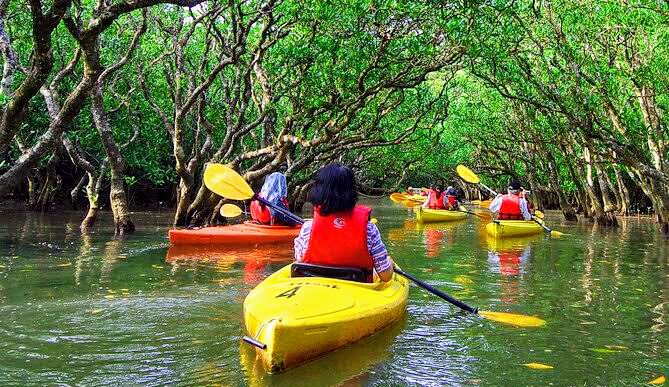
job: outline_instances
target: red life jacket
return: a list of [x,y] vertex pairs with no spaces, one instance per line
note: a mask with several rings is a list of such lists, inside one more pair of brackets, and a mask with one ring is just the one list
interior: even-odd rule
[[449,209],[456,210],[457,210],[458,205],[456,196],[454,195],[446,195],[447,200]]
[[251,217],[253,220],[262,224],[271,224],[272,222],[271,212],[267,206],[263,205],[257,200],[252,200],[250,205],[250,209]]
[[352,212],[344,214],[340,213],[323,216],[315,209],[308,246],[301,262],[321,265],[358,268],[369,272],[368,281],[372,278],[371,274],[374,267],[373,260],[367,245],[367,225],[370,218],[371,209],[364,206],[356,206]]
[[428,204],[428,208],[433,209],[445,209],[443,201],[444,195],[444,191],[443,193],[442,191],[440,195],[438,195],[436,190],[430,188],[428,196],[429,200]]
[[503,195],[498,217],[499,220],[524,220],[521,210],[520,205],[520,196],[511,194]]
[[[251,218],[255,221],[262,224],[272,225],[276,222],[274,218],[271,214],[270,210],[268,206],[264,205],[257,200],[252,200],[250,206]],[[284,198],[280,201],[287,207],[288,206],[288,202],[286,198]]]

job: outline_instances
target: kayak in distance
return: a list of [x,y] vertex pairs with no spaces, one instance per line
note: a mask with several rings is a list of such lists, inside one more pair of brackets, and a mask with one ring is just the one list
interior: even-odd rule
[[488,235],[497,238],[511,238],[516,237],[529,236],[543,233],[544,229],[537,223],[531,220],[496,220],[498,221],[491,222],[486,225],[486,231]]
[[274,226],[258,224],[247,220],[246,222],[239,224],[224,226],[214,226],[195,229],[172,229],[168,231],[169,240],[172,245],[226,245],[249,244],[259,244],[270,243],[291,242],[296,238],[299,233],[301,226],[292,227],[284,226]]
[[[396,274],[386,283],[376,280],[372,283],[315,276],[319,270],[333,270],[342,274],[349,270],[294,263],[286,266],[268,277],[249,293],[244,302],[244,318],[247,334],[243,341],[254,346],[268,373],[280,373],[324,354],[371,335],[398,320],[405,314],[409,287],[408,280]],[[364,275],[360,270],[357,280],[364,280]]]
[[428,209],[420,207],[416,209],[416,218],[419,223],[440,222],[444,222],[462,220],[467,218],[467,213],[459,211]]

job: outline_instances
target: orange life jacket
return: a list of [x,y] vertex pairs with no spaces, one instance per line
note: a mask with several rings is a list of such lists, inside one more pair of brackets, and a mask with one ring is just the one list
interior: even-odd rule
[[520,206],[520,196],[511,194],[503,195],[498,217],[499,220],[524,220]]
[[437,191],[433,189],[429,189],[428,199],[428,208],[433,209],[445,209],[443,201],[444,196],[444,192],[441,192],[441,194],[437,194]]
[[371,282],[374,265],[373,260],[367,245],[367,225],[370,218],[371,209],[364,206],[357,206],[349,213],[339,213],[323,216],[315,209],[308,246],[301,262],[322,265],[344,267],[350,267],[362,269],[369,273],[368,280]]

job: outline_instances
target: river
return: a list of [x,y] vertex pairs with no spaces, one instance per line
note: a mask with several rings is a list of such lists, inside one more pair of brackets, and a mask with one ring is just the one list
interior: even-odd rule
[[[417,225],[410,210],[385,200],[370,201],[390,254],[406,271],[483,310],[515,312],[542,317],[548,324],[538,328],[517,328],[467,314],[416,287],[412,287],[405,319],[366,340],[279,375],[267,375],[255,360],[253,350],[239,342],[243,332],[242,303],[246,295],[261,280],[291,260],[291,246],[278,246],[209,251],[170,249],[166,238],[171,213],[136,213],[138,232],[130,237],[114,239],[109,214],[103,214],[94,233],[82,236],[78,230],[81,212],[54,212],[46,215],[2,210],[0,228],[0,385],[179,385],[384,386],[388,385],[575,386],[641,385],[669,371],[669,334],[666,326],[669,309],[669,239],[657,233],[651,218],[623,218],[619,229],[593,229],[592,224],[561,222],[559,214],[547,214],[547,225],[570,234],[559,238],[540,236],[507,243],[488,240],[477,217],[451,224]],[[549,364],[553,369],[531,369],[526,363]]]

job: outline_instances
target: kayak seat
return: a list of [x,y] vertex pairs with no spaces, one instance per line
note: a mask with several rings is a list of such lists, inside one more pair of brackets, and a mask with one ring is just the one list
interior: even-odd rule
[[367,273],[364,269],[349,267],[340,267],[300,263],[296,262],[292,264],[291,271],[291,277],[322,277],[366,283],[370,273]]

